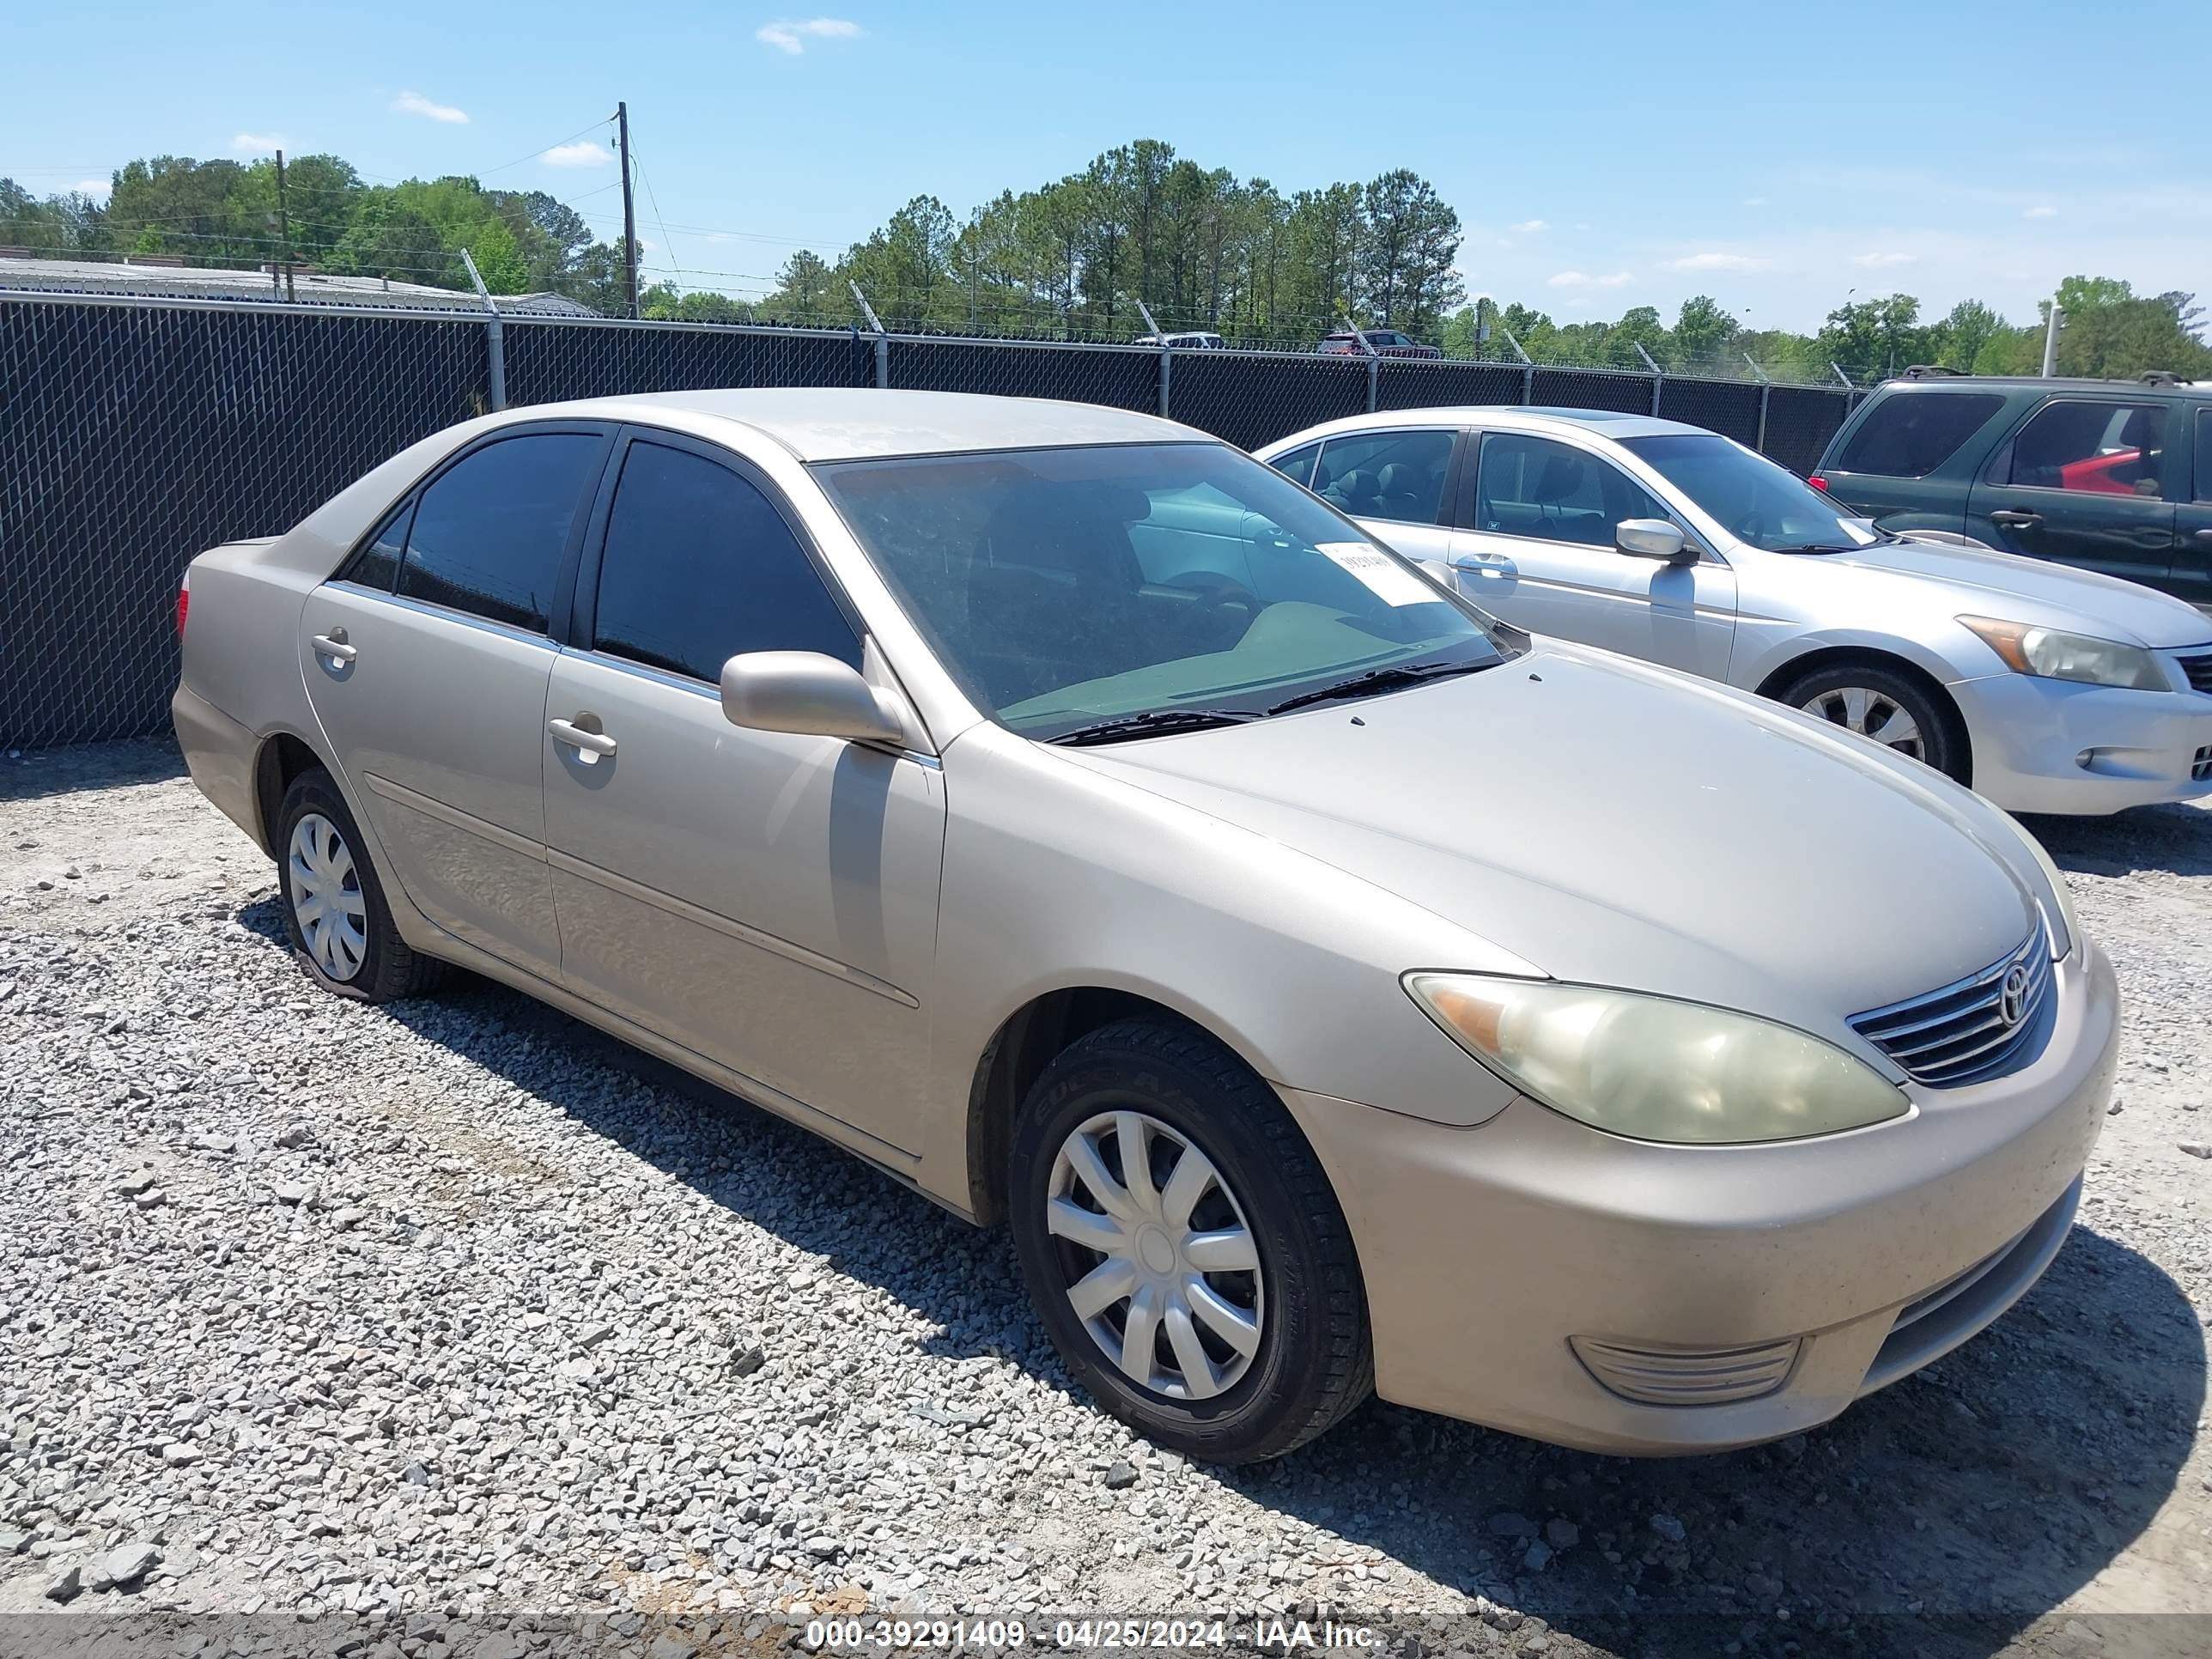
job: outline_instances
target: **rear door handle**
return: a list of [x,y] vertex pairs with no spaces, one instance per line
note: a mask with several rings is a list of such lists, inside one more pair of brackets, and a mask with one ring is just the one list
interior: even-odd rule
[[556,740],[593,757],[611,757],[617,750],[617,740],[602,733],[588,731],[567,720],[556,718],[548,720],[548,730]]
[[1454,556],[1450,562],[1452,568],[1464,574],[1496,579],[1517,576],[1517,567],[1511,559],[1503,555],[1461,554]]
[[1999,509],[1991,511],[1988,515],[1992,524],[2004,527],[2019,528],[2039,526],[2045,523],[2044,515],[2035,512]]
[[2191,538],[2197,544],[2212,546],[2212,528],[2198,529],[2192,533]]
[[311,637],[310,643],[317,652],[341,664],[353,662],[358,654],[356,647],[345,641],[341,629],[338,635],[317,635]]

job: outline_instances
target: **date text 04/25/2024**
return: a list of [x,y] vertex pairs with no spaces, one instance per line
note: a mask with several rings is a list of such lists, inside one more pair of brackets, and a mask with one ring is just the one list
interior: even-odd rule
[[1103,1650],[1194,1650],[1237,1645],[1286,1654],[1309,1649],[1364,1650],[1378,1644],[1372,1626],[1336,1621],[1260,1617],[1248,1621],[1202,1618],[1180,1619],[1065,1619],[1033,1629],[1022,1620],[980,1619],[909,1620],[831,1618],[810,1620],[805,1632],[805,1646],[814,1652],[958,1650],[973,1645],[999,1650],[1030,1644],[1069,1651]]

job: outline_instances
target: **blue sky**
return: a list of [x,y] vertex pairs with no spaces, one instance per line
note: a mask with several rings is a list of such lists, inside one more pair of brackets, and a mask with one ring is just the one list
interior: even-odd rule
[[1291,190],[1408,166],[1429,177],[1462,216],[1468,288],[1541,307],[1565,321],[1711,292],[1753,326],[1811,327],[1847,293],[1916,292],[1936,311],[1972,295],[2021,318],[2069,272],[2212,294],[2212,167],[2189,99],[2212,61],[2212,5],[2112,14],[2032,0],[1757,5],[1725,0],[1531,5],[1118,3],[1077,8],[970,0],[922,5],[820,0],[828,11],[742,3],[623,8],[604,0],[389,3],[365,9],[293,6],[258,19],[168,4],[26,9],[9,22],[11,97],[0,110],[0,170],[38,191],[88,184],[139,155],[337,151],[374,179],[460,172],[570,200],[604,237],[618,234],[620,202],[601,118],[626,97],[645,181],[638,208],[648,267],[681,269],[688,286],[758,291],[799,245],[834,256],[915,193],[934,192],[960,214],[987,196],[1059,177],[1115,143],[1152,136],[1196,160]]

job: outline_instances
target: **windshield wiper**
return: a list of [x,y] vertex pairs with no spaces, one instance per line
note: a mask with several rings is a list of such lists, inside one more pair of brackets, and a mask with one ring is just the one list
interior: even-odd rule
[[1081,746],[1146,734],[1197,730],[1247,722],[1263,717],[1258,713],[1243,710],[1194,708],[1160,709],[1097,721],[1042,740],[1052,744]]
[[1437,678],[1478,672],[1496,665],[1489,661],[1396,665],[1374,669],[1293,696],[1271,707],[1266,712],[1271,715],[1312,705],[1404,688]]

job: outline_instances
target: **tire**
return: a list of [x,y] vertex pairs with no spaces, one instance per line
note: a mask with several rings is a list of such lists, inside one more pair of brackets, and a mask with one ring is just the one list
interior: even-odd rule
[[1954,711],[1914,679],[1897,671],[1870,661],[1839,663],[1814,670],[1794,679],[1772,694],[1776,700],[1879,742],[1896,752],[1920,761],[1963,785],[1970,785],[1968,747]]
[[323,990],[377,1004],[417,995],[432,988],[444,976],[445,964],[415,951],[401,939],[354,819],[330,775],[314,768],[295,777],[283,796],[277,819],[278,885],[290,944],[304,973]]
[[[1203,1034],[1166,1020],[1123,1020],[1084,1036],[1051,1061],[1023,1103],[1013,1135],[1008,1191],[1015,1246],[1032,1303],[1070,1370],[1108,1412],[1161,1445],[1206,1462],[1231,1466],[1278,1457],[1325,1431],[1372,1392],[1373,1370],[1365,1295],[1348,1225],[1317,1160],[1279,1101],[1237,1057]],[[1125,1342],[1143,1296],[1159,1331],[1143,1347],[1141,1382],[1104,1344]],[[1140,1190],[1128,1186],[1124,1124],[1133,1117],[1147,1169]],[[1082,1169],[1103,1176],[1134,1224],[1115,1222]],[[1178,1188],[1175,1174],[1194,1151],[1208,1180]],[[1076,1308],[1070,1288],[1087,1283],[1113,1300]],[[1223,1333],[1240,1331],[1243,1350]]]

